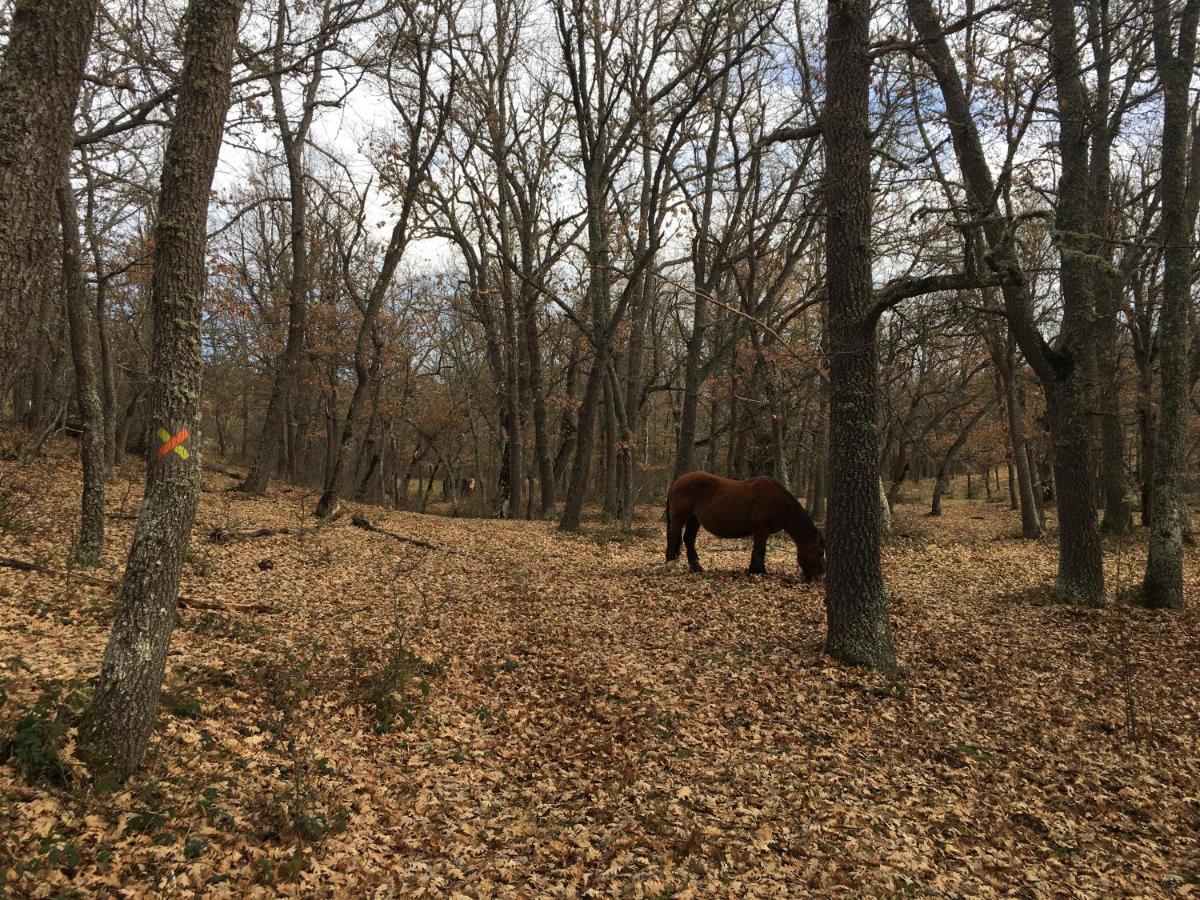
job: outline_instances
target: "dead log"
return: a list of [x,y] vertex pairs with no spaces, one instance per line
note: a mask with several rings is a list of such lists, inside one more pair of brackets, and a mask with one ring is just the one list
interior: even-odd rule
[[244,476],[237,471],[212,464],[205,463],[202,468],[206,471],[216,473],[237,480],[242,480]]
[[431,550],[443,551],[443,548],[431,543],[418,539],[405,536],[377,526],[364,516],[355,513],[351,520],[352,525],[375,533],[382,534],[404,543]]
[[279,535],[310,533],[316,531],[316,528],[264,527],[248,529],[233,529],[215,528],[208,536],[208,542],[216,544],[222,544],[243,539],[249,539]]
[[252,603],[240,604],[228,603],[224,604],[213,601],[206,601],[180,596],[177,601],[177,607],[211,611],[234,612],[273,613],[279,612],[276,607],[263,603]]

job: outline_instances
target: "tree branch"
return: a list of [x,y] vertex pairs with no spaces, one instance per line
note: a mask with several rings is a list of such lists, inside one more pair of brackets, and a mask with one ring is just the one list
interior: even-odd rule
[[953,290],[968,290],[1004,286],[1006,280],[999,275],[983,275],[968,273],[954,273],[913,278],[906,277],[893,280],[877,291],[867,320],[872,326],[884,312],[906,299],[927,294]]

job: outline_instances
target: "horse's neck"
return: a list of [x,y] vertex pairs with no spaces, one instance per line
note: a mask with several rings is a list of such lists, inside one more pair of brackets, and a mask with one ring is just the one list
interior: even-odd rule
[[798,546],[803,539],[808,537],[812,526],[806,521],[798,504],[789,516],[784,526],[785,531]]

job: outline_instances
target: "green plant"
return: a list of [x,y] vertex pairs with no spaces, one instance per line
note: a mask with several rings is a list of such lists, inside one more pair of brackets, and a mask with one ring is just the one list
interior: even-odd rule
[[201,717],[201,706],[199,698],[192,696],[164,692],[162,696],[162,705],[164,709],[173,715],[182,718],[197,719]]
[[316,754],[323,719],[315,713],[334,676],[328,665],[328,649],[316,641],[295,645],[276,645],[269,663],[256,674],[263,682],[268,703],[261,726],[271,737],[268,747],[280,757],[275,769],[281,781],[280,787],[269,795],[263,807],[262,815],[271,831],[282,836],[290,836],[298,842],[291,860],[262,873],[263,880],[292,879],[307,866],[307,862],[328,836],[345,828],[348,817],[328,783],[335,774],[327,759]]
[[17,719],[8,736],[0,746],[0,761],[13,761],[30,784],[47,783],[63,786],[69,782],[68,771],[60,756],[60,746],[65,732],[74,725],[87,702],[86,696],[76,684],[54,680],[47,683],[38,699],[30,709]]
[[[361,693],[362,701],[374,720],[376,733],[383,734],[411,725],[430,696],[431,688],[430,679],[441,671],[441,665],[424,660],[410,649],[428,626],[433,611],[427,596],[419,584],[409,577],[424,561],[425,555],[420,553],[397,564],[392,577],[391,626],[379,650],[361,653],[360,657],[369,657],[380,660],[363,680]],[[368,668],[367,659],[361,659],[358,668]]]
[[437,667],[429,664],[406,649],[400,644],[396,644],[380,668],[368,675],[364,685],[363,698],[374,719],[376,733],[385,734],[395,729],[399,721],[404,728],[412,724],[416,717],[419,705],[427,701],[430,694],[430,683],[426,676],[432,674]]
[[0,534],[24,534],[31,528],[28,513],[35,491],[28,481],[29,472],[15,462],[0,461]]

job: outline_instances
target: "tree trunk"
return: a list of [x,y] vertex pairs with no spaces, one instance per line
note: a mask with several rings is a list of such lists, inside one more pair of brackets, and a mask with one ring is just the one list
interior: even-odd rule
[[880,531],[882,539],[891,536],[893,524],[891,507],[888,501],[887,493],[881,476],[878,480],[879,489],[878,494],[880,514]]
[[870,258],[871,193],[870,188],[871,147],[868,126],[870,82],[869,28],[870,6],[869,0],[829,0],[826,43],[827,95],[824,116],[828,229],[825,243],[828,298],[831,400],[828,532],[829,560],[826,606],[828,621],[826,651],[841,662],[884,668],[894,666],[894,652],[881,568],[880,480],[878,473],[878,358],[877,321],[871,310],[873,303]]
[[[523,416],[520,354],[517,332],[517,301],[510,272],[506,269],[501,271],[499,289],[502,305],[503,339],[504,348],[507,410],[506,417],[507,479],[504,486],[508,493],[498,497],[498,502],[512,519],[521,517],[524,505],[523,494],[525,484]],[[510,233],[506,205],[501,201],[499,229],[504,259],[511,258]]]
[[1119,384],[1119,358],[1117,342],[1120,285],[1110,272],[1104,272],[1097,278],[1097,385],[1096,400],[1100,421],[1100,485],[1103,498],[1103,516],[1101,530],[1109,534],[1126,534],[1132,527],[1132,515],[1125,478],[1125,431],[1122,423]]
[[935,479],[932,495],[930,514],[932,516],[941,516],[941,502],[943,494],[947,488],[947,482],[945,468],[940,468]]
[[1016,473],[1014,493],[1010,479],[1010,490],[1014,501],[1019,499],[1023,538],[1039,538],[1042,533],[1042,520],[1038,506],[1034,498],[1034,488],[1023,430],[1024,412],[1020,390],[1016,384],[1016,374],[1012,372],[1005,382],[1008,435],[1012,458],[1012,468]]
[[[333,514],[337,507],[343,472],[350,456],[349,449],[375,374],[381,364],[383,348],[380,337],[376,334],[378,316],[389,287],[407,244],[407,219],[401,219],[394,226],[381,269],[377,275],[363,309],[363,315],[356,340],[354,359],[356,383],[347,412],[327,470],[323,492],[314,510],[314,515],[324,518]],[[368,340],[374,349],[372,359],[368,362],[367,349]]]
[[546,412],[537,321],[537,294],[531,290],[523,290],[521,323],[532,404],[532,419],[534,452],[539,484],[539,513],[542,518],[553,517],[557,493],[546,422]]
[[567,363],[564,389],[565,401],[561,416],[559,431],[559,447],[555,455],[553,468],[556,486],[562,485],[575,447],[577,432],[575,412],[576,387],[580,358],[580,348],[583,338],[578,336],[572,343]]
[[1188,364],[1188,331],[1192,281],[1193,228],[1187,209],[1189,90],[1195,64],[1197,23],[1200,18],[1200,0],[1188,0],[1183,12],[1177,48],[1172,32],[1170,7],[1161,5],[1154,8],[1154,53],[1164,93],[1160,193],[1162,208],[1161,228],[1164,251],[1163,300],[1159,335],[1160,393],[1158,437],[1150,494],[1151,521],[1148,557],[1140,602],[1151,608],[1180,608],[1183,603],[1183,519],[1188,513],[1182,497],[1181,475],[1186,456],[1189,381]]
[[1148,351],[1134,354],[1138,369],[1137,419],[1139,443],[1138,468],[1140,521],[1142,526],[1149,526],[1151,522],[1150,498],[1155,458],[1157,451],[1158,419],[1153,392],[1153,355]]
[[614,388],[611,378],[605,379],[603,392],[604,430],[602,471],[604,472],[603,489],[603,515],[606,520],[614,520],[618,514],[618,497],[619,493],[617,469],[618,427],[615,407]]
[[593,362],[578,413],[578,427],[575,452],[563,515],[558,528],[563,531],[579,531],[592,461],[593,445],[612,349],[612,335],[610,331],[609,267],[610,263],[609,237],[601,175],[588,171],[587,203],[588,207],[588,262],[590,270],[588,293],[594,350]]
[[[694,455],[700,390],[703,378],[702,359],[708,321],[710,292],[716,288],[716,279],[710,269],[710,234],[713,214],[715,174],[720,161],[721,143],[721,110],[723,103],[719,101],[713,107],[713,120],[707,144],[701,196],[702,206],[696,225],[692,255],[693,281],[697,289],[693,292],[694,305],[691,330],[686,343],[683,390],[677,438],[673,480],[695,468]],[[722,80],[720,99],[727,97],[728,81]]]
[[44,325],[33,312],[50,293],[55,243],[53,231],[55,192],[66,166],[73,136],[72,124],[95,22],[97,0],[16,0],[0,71],[0,406],[28,356],[34,331]]
[[105,452],[105,480],[111,479],[117,456],[118,395],[114,361],[109,338],[107,314],[107,292],[108,278],[105,274],[101,242],[95,223],[96,191],[92,171],[88,168],[86,180],[86,191],[87,199],[83,224],[92,255],[93,266],[97,279],[95,298],[95,315],[97,330],[101,384],[101,400],[104,424]]
[[[308,208],[303,161],[303,154],[316,103],[317,92],[322,78],[323,44],[314,55],[313,74],[304,90],[304,109],[294,130],[289,119],[283,93],[282,75],[277,73],[270,78],[275,120],[280,135],[289,183],[289,241],[291,268],[289,284],[288,327],[284,351],[275,362],[271,391],[255,456],[241,487],[244,492],[259,495],[265,494],[271,470],[286,425],[284,412],[296,378],[305,341],[309,284],[308,230],[307,226]],[[277,30],[275,52],[275,67],[282,70],[287,10],[282,0],[277,8]]]
[[171,633],[176,621],[177,593],[197,503],[200,469],[199,440],[185,440],[168,452],[162,434],[176,444],[187,429],[198,429],[201,365],[201,317],[205,278],[206,219],[211,187],[230,98],[230,70],[242,0],[191,0],[186,16],[184,58],[174,120],[164,158],[156,228],[152,288],[153,333],[149,414],[158,449],[150,462],[144,496],[98,684],[80,729],[80,753],[96,773],[113,772],[123,779],[136,771],[144,754],[156,714]]
[[1092,605],[1104,603],[1102,555],[1094,503],[1094,474],[1090,464],[1090,437],[1087,426],[1089,337],[1092,312],[1092,267],[1084,261],[1090,251],[1087,180],[1087,131],[1075,38],[1073,7],[1068,0],[1051,0],[1053,67],[1058,93],[1062,166],[1056,223],[1063,236],[1060,250],[1064,312],[1057,348],[1052,348],[1037,329],[1023,271],[997,200],[996,186],[974,122],[972,111],[940,23],[930,0],[907,0],[910,18],[921,37],[946,107],[948,123],[974,219],[980,221],[990,249],[989,263],[1007,279],[1001,291],[1013,336],[1042,383],[1055,452],[1055,474],[1067,501],[1059,506],[1059,593],[1066,600]]
[[593,442],[603,377],[607,362],[601,355],[601,350],[597,349],[587,380],[578,412],[578,423],[575,438],[575,445],[563,514],[559,527],[562,531],[579,531],[593,450]]
[[81,526],[74,552],[75,559],[81,566],[99,565],[104,547],[105,483],[107,472],[104,419],[99,395],[91,330],[91,311],[86,291],[82,266],[82,250],[75,197],[65,172],[56,191],[62,231],[62,276],[75,377],[76,396],[82,419],[83,432],[81,442],[83,488]]
[[829,413],[829,386],[827,380],[822,379],[819,387],[817,425],[812,452],[812,492],[810,498],[809,511],[812,518],[819,521],[824,520],[826,513],[827,492]]
[[1098,235],[1094,234],[1089,179],[1089,144],[1088,109],[1079,54],[1074,0],[1050,0],[1050,59],[1057,93],[1061,166],[1055,215],[1058,238],[1063,314],[1057,350],[1042,353],[1048,422],[1051,426],[1054,483],[1058,505],[1060,557],[1057,590],[1064,601],[1096,606],[1104,603],[1104,574],[1095,503],[1096,493],[1088,417],[1093,349],[1091,322],[1094,316],[1095,282]]

